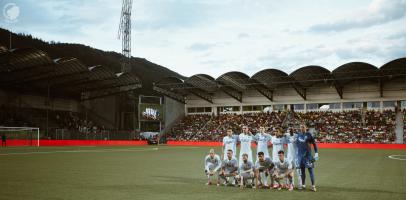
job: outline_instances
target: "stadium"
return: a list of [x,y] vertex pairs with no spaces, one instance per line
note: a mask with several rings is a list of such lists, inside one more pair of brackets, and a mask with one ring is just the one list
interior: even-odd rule
[[[19,25],[6,9],[25,8],[24,3],[17,1],[4,5],[3,14],[6,21],[0,27],[0,133],[2,140],[0,151],[0,199],[257,199],[270,198],[293,199],[406,199],[406,166],[406,49],[399,48],[400,53],[379,65],[361,60],[354,60],[331,66],[308,63],[287,68],[280,66],[263,67],[246,70],[232,67],[219,75],[209,73],[203,68],[197,68],[195,73],[186,76],[143,58],[131,57],[131,0],[123,0],[119,30],[122,52],[105,51],[79,44],[47,42],[29,35],[11,31]],[[231,140],[235,148],[229,148],[227,138]],[[247,162],[251,162],[247,171],[242,170]],[[229,167],[235,168],[235,172],[228,172]],[[244,152],[248,159],[243,161]]]

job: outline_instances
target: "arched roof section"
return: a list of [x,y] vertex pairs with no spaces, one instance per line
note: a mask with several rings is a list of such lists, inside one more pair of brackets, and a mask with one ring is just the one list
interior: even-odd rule
[[279,86],[287,84],[289,84],[290,80],[288,74],[280,70],[276,69],[265,69],[254,74],[251,78],[252,80],[262,84],[268,88],[271,89],[275,89]]
[[232,71],[233,72],[228,72],[222,75],[215,80],[222,86],[228,86],[240,91],[246,90],[250,83],[250,77],[242,72]]
[[380,74],[378,68],[368,63],[360,62],[351,62],[340,66],[334,70],[333,70],[332,74],[335,80],[342,86],[351,82],[351,81],[358,80],[376,80],[379,78]]
[[390,79],[400,77],[406,77],[406,57],[402,58],[401,58],[393,60],[383,65],[379,70],[383,76],[387,79]]
[[327,69],[323,67],[319,66],[312,65],[310,66],[306,66],[298,69],[293,72],[289,75],[292,79],[292,81],[293,81],[300,84],[301,86],[306,87],[310,87],[318,83],[330,81],[332,80],[331,72]]
[[208,92],[215,92],[217,88],[217,86],[216,82],[214,78],[206,74],[198,74],[194,75],[185,80],[185,84],[186,84],[189,86],[195,87],[196,88],[201,89]]

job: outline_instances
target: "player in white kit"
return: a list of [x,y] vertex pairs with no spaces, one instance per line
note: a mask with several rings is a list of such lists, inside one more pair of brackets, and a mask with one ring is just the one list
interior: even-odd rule
[[265,158],[263,152],[258,152],[258,159],[255,164],[255,171],[256,183],[255,181],[256,188],[264,188],[262,187],[268,188],[268,177],[271,177],[271,186],[273,183],[273,179],[271,176],[273,173],[274,165],[270,158]]
[[[286,134],[285,134],[287,146],[287,155],[286,157],[292,164],[293,169],[296,169],[298,181],[298,186],[301,187],[301,182],[302,184],[300,173],[301,173],[300,170],[298,163],[297,154],[298,148],[297,150],[296,143],[297,133],[292,129],[294,128],[289,128]],[[292,179],[292,185],[294,185],[294,179]]]
[[293,169],[292,164],[289,160],[285,159],[284,151],[282,150],[278,152],[278,161],[273,163],[275,164],[275,170],[273,174],[273,177],[274,179],[278,184],[279,185],[278,190],[282,190],[281,189],[283,186],[281,182],[282,181],[285,179],[287,179],[287,187],[291,192],[293,189],[293,184],[292,182],[294,174],[293,173]]
[[271,140],[272,144],[272,158],[273,162],[279,161],[278,160],[278,153],[280,150],[284,150],[284,144],[286,143],[286,139],[283,133],[282,128],[278,128],[275,130],[275,134],[273,135]]
[[247,154],[243,154],[243,161],[240,165],[239,170],[239,174],[238,178],[240,183],[240,187],[243,188],[248,186],[252,186],[254,178],[254,165],[252,162],[248,161],[248,156]]
[[240,145],[239,160],[240,165],[242,162],[242,156],[244,153],[248,155],[248,161],[253,162],[251,144],[254,139],[251,132],[249,132],[248,126],[243,125],[245,126],[242,127],[243,131],[239,136]]
[[[269,143],[270,142],[272,137],[269,134],[265,133],[265,127],[261,126],[259,129],[259,134],[258,132],[255,136],[255,140],[257,143],[257,152],[263,152],[265,157],[266,158],[270,158],[269,153],[268,147]],[[257,161],[258,159],[258,154],[256,157]]]
[[217,175],[217,184],[218,186],[220,182],[219,177],[220,167],[221,169],[222,163],[220,158],[221,157],[216,154],[215,155],[214,149],[210,149],[209,153],[210,154],[205,157],[205,173],[208,179],[208,183],[207,181],[206,185],[211,185],[211,177],[215,175]]
[[230,149],[233,151],[233,157],[236,157],[236,148],[238,140],[238,136],[237,135],[233,135],[233,133],[232,129],[227,129],[227,137],[226,135],[223,139],[223,149],[222,147],[223,153],[223,159],[227,157],[227,150]]
[[223,184],[227,186],[230,183],[236,186],[237,179],[236,178],[238,174],[238,162],[235,157],[232,156],[233,154],[232,150],[230,149],[228,150],[227,151],[227,157],[223,160],[221,168],[221,173],[220,171],[219,177],[223,179],[226,182]]
[[[283,152],[284,150],[284,144],[286,144],[286,139],[283,133],[282,128],[278,127],[274,132],[275,133],[272,137],[272,141],[271,139],[272,145],[272,160],[274,163],[278,161],[279,160],[278,156],[278,152],[282,150]],[[275,189],[279,187],[277,184],[274,184],[273,187]]]

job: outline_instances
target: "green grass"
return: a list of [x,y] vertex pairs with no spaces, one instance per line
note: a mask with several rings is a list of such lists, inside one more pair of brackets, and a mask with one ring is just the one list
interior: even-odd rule
[[[316,165],[316,184],[319,190],[315,193],[308,191],[279,191],[244,189],[229,187],[205,186],[206,179],[203,173],[203,160],[209,148],[198,147],[177,147],[159,146],[157,151],[154,145],[144,147],[9,147],[0,149],[0,199],[76,199],[115,199],[141,199],[145,200],[154,199],[190,199],[194,200],[203,199],[281,199],[285,200],[294,199],[310,199],[314,200],[335,199],[367,199],[371,200],[384,199],[406,199],[406,161],[388,159],[388,155],[401,154],[406,156],[406,151],[396,150],[365,150],[343,149],[320,149],[320,159]],[[28,152],[40,152],[26,154]]]

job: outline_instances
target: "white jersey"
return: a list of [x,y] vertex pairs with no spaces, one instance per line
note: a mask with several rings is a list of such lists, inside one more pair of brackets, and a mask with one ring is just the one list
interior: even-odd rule
[[288,153],[284,153],[287,155],[287,159],[291,162],[296,162],[296,157],[297,153],[296,142],[297,134],[295,134],[292,136],[288,133],[286,133],[287,152]]
[[237,151],[236,147],[238,138],[237,137],[239,136],[233,135],[231,137],[229,136],[225,136],[223,139],[223,146],[224,154],[223,158],[227,158],[227,150],[231,149],[233,152],[233,157],[237,156],[236,155],[236,149]]
[[208,171],[216,171],[220,169],[222,163],[220,158],[221,157],[216,154],[213,158],[209,155],[208,154],[205,158],[205,170]]
[[275,162],[279,160],[278,157],[278,151],[283,150],[284,150],[284,144],[286,143],[285,138],[286,137],[281,137],[279,138],[275,136],[272,136],[272,144],[273,148],[272,153],[272,160]]
[[247,135],[242,133],[239,136],[240,145],[239,162],[242,162],[242,156],[244,153],[248,154],[248,161],[253,162],[252,155],[251,142],[252,144],[253,138],[251,135]]
[[[269,158],[269,155],[268,144],[271,140],[271,136],[269,134],[263,133],[257,133],[255,137],[255,139],[257,142],[257,153],[260,152],[264,152],[264,156],[265,158]],[[256,157],[258,160],[258,155]]]
[[292,169],[292,163],[288,160],[285,159],[284,162],[281,162],[278,158],[278,161],[273,163],[275,164],[275,168],[275,170],[276,168],[279,173],[286,173],[287,171]]
[[234,157],[230,159],[226,158],[223,160],[222,165],[222,169],[226,172],[224,173],[228,174],[238,171],[238,161]]

